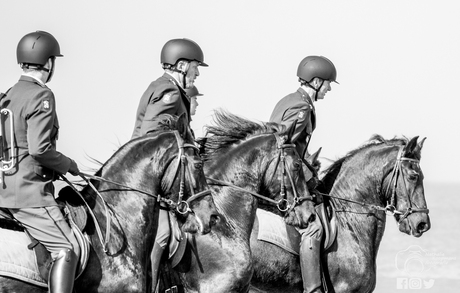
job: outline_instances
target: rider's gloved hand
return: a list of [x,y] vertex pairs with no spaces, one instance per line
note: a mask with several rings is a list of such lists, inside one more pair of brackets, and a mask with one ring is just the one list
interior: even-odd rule
[[72,175],[76,176],[80,174],[80,173],[79,169],[75,161],[71,160],[70,166],[68,172]]

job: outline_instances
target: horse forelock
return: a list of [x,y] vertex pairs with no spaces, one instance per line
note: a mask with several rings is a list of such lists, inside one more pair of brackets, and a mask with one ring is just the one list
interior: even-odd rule
[[201,148],[201,153],[204,159],[207,160],[213,157],[217,154],[231,146],[244,140],[258,135],[278,133],[283,136],[286,132],[286,127],[280,124],[273,123],[255,122],[234,114],[221,110],[217,110],[214,114],[213,121],[214,125],[205,125],[205,137],[199,138],[197,141]]

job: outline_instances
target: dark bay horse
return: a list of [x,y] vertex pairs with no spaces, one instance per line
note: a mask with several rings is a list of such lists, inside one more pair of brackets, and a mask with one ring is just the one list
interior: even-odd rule
[[268,123],[256,123],[223,111],[217,111],[214,116],[215,126],[206,126],[206,136],[197,140],[201,146],[205,173],[212,190],[214,202],[222,218],[207,235],[196,235],[192,240],[195,244],[198,257],[192,257],[190,272],[180,274],[186,292],[218,293],[247,292],[253,271],[249,241],[257,207],[266,209],[283,216],[288,224],[306,227],[312,216],[313,206],[302,168],[302,163],[294,145],[290,141],[294,128],[287,129],[280,125]]
[[[320,191],[329,196],[323,196],[335,207],[338,227],[337,237],[333,245],[323,253],[323,267],[327,284],[330,292],[372,292],[376,284],[376,257],[384,231],[386,219],[386,212],[394,215],[401,232],[419,237],[430,228],[430,220],[424,194],[423,175],[419,165],[424,139],[417,143],[418,138],[385,140],[379,136],[374,136],[366,145],[351,152],[331,165],[326,171]],[[278,247],[267,242],[257,240],[257,227],[254,227],[251,242],[255,269],[250,292],[302,292],[302,281],[298,256],[287,252]]]
[[[90,256],[85,271],[75,282],[75,291],[80,292],[147,292],[150,280],[148,275],[149,265],[148,261],[158,223],[159,200],[165,200],[172,208],[177,207],[177,216],[185,231],[192,232],[208,233],[215,220],[217,214],[203,170],[203,165],[189,129],[183,117],[178,118],[170,116],[163,121],[165,130],[129,142],[120,148],[102,167],[95,175],[102,180],[92,180],[88,182],[96,188],[97,192],[90,188],[89,184],[82,189],[81,194],[88,203],[100,226],[104,239],[99,239],[96,229],[96,223],[88,216],[89,222],[84,231],[91,240]],[[32,285],[10,278],[0,277],[0,292],[47,292],[46,288]],[[110,234],[106,235],[106,222],[111,224]],[[103,240],[108,241],[106,246]]]

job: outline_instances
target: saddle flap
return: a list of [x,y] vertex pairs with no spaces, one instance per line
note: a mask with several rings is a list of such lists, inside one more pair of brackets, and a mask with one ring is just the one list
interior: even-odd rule
[[180,228],[178,224],[177,220],[174,214],[170,213],[170,218],[171,235],[169,243],[169,259],[171,263],[173,269],[181,260],[184,254],[187,242],[187,233],[183,232]]

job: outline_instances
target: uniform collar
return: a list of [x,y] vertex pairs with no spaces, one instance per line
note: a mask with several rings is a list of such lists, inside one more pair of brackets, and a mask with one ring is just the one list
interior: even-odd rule
[[307,92],[301,87],[296,91],[300,93],[303,100],[313,106],[314,106],[313,102],[311,98]]
[[46,87],[46,85],[40,80],[30,75],[24,74],[22,74],[20,78],[21,82],[22,81],[32,82],[37,84],[41,86],[42,87]]
[[181,86],[179,81],[172,75],[166,72],[165,72],[163,76],[169,79],[175,83],[178,87],[182,88],[182,86]]
[[183,93],[186,97],[186,93],[185,91],[177,80],[178,79],[176,79],[170,74],[166,72],[163,74],[163,78],[165,78],[169,80],[176,85],[179,89],[181,93]]

